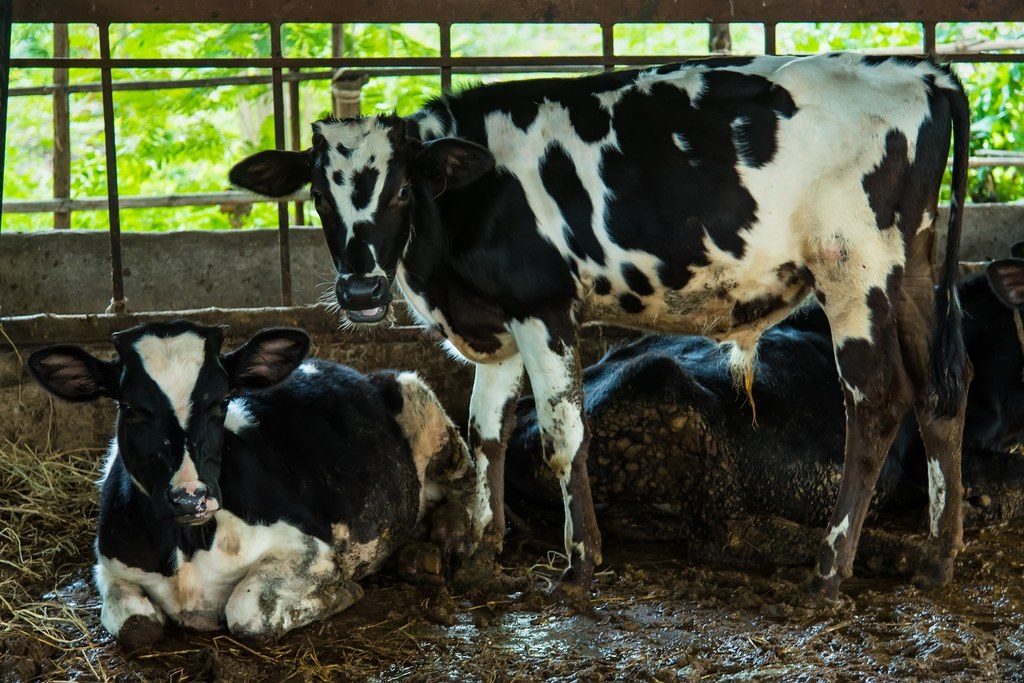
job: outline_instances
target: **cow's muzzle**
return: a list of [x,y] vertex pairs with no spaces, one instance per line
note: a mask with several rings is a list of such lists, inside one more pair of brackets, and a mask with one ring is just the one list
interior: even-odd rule
[[187,525],[198,525],[207,522],[220,507],[217,500],[208,496],[208,490],[205,485],[200,484],[196,486],[177,486],[169,488],[167,493],[168,499],[174,514],[174,519],[178,524]]
[[366,277],[350,276],[345,278],[339,277],[336,284],[336,293],[339,306],[344,310],[348,319],[356,323],[375,323],[384,319],[388,312],[388,308],[392,299],[389,280],[383,276],[372,276]]

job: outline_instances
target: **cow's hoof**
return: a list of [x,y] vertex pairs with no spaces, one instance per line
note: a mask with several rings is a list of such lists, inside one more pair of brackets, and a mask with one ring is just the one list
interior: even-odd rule
[[914,576],[913,583],[919,587],[924,588],[933,588],[943,586],[947,584],[952,580],[954,569],[954,559],[949,557],[936,561],[932,561],[924,564],[922,569]]
[[591,593],[589,584],[585,585],[563,581],[560,581],[553,586],[552,593],[553,598],[563,605],[579,613],[589,613],[593,611],[593,605],[591,601]]
[[141,615],[133,615],[123,623],[116,636],[120,646],[130,652],[152,645],[160,640],[163,636],[163,625],[156,619]]
[[443,584],[441,551],[435,544],[425,542],[415,541],[407,544],[401,548],[396,558],[396,572],[401,579],[410,583],[434,585]]
[[838,600],[839,592],[839,588],[841,581],[838,575],[826,577],[816,573],[812,578],[810,584],[810,596],[811,600],[820,599],[830,603],[834,603]]

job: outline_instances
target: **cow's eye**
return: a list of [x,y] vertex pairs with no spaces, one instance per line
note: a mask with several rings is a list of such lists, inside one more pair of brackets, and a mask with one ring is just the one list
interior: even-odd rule
[[311,197],[314,203],[317,208],[321,207],[323,204],[323,197],[321,193],[316,190],[311,190]]
[[408,201],[411,195],[411,188],[408,184],[400,187],[396,197],[398,201],[403,202]]
[[118,405],[122,416],[129,419],[133,418],[136,414],[134,407],[127,403],[122,402]]

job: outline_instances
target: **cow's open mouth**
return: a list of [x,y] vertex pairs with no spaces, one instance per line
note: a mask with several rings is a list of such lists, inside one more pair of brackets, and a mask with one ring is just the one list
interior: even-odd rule
[[355,323],[375,323],[381,321],[386,315],[388,311],[388,304],[373,308],[362,310],[346,310],[347,319]]

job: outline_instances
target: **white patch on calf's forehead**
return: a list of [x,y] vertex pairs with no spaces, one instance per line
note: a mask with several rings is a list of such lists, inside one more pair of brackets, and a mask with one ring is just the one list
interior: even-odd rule
[[[317,132],[323,135],[328,144],[326,164],[327,182],[341,218],[349,230],[358,222],[372,222],[394,150],[388,135],[390,127],[379,125],[376,117],[338,122],[318,122],[313,126]],[[376,170],[377,176],[369,201],[364,207],[357,209],[352,202],[355,174],[369,168]],[[339,185],[334,180],[335,173],[340,173],[344,183]],[[349,152],[345,155],[337,149],[340,144]]]
[[187,332],[180,335],[169,337],[143,336],[135,343],[134,348],[140,359],[145,372],[157,385],[167,398],[181,426],[185,428],[191,409],[191,396],[195,388],[201,370],[205,362],[205,339],[192,332]]

